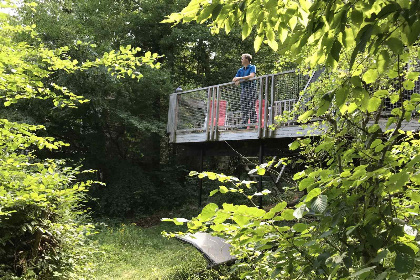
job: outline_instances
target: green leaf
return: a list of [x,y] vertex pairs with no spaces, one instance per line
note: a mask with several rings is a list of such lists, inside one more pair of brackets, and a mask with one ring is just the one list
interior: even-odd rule
[[382,141],[381,139],[375,139],[370,146],[371,149],[372,147],[372,149],[376,147],[383,142]]
[[340,53],[342,48],[342,44],[336,39],[333,44],[331,50],[331,55],[334,59],[334,60],[338,62],[340,57]]
[[409,173],[405,172],[406,171],[401,171],[390,176],[387,182],[385,182],[385,184],[387,187],[387,191],[392,192],[394,192],[401,191],[403,186],[405,186],[408,181],[410,176]]
[[285,28],[281,28],[283,29],[279,30],[279,37],[281,42],[284,43],[287,38],[288,32],[289,31]]
[[377,69],[368,69],[370,70],[366,71],[362,77],[363,81],[364,81],[368,84],[375,82],[378,76],[378,72]]
[[420,174],[415,174],[417,175],[412,175],[410,178],[411,181],[417,185],[420,185]]
[[401,9],[401,6],[397,3],[394,2],[394,3],[389,4],[382,8],[378,15],[377,14],[377,18],[381,19],[389,16],[390,14],[395,12]]
[[217,210],[218,210],[218,206],[214,203],[209,203],[211,204],[206,205],[201,212],[202,213],[198,216],[202,219],[200,220],[207,220],[214,216]]
[[381,280],[386,279],[386,277],[388,274],[388,272],[386,271],[384,272],[383,272],[374,279],[375,280]]
[[268,40],[268,44],[271,49],[275,52],[278,50],[278,44],[276,40]]
[[377,255],[372,261],[373,262],[379,262],[387,256],[389,252],[386,248],[385,250],[380,251]]
[[315,181],[314,178],[309,177],[307,178],[306,178],[300,181],[299,186],[299,190],[302,191],[305,189],[306,189],[310,186],[314,184]]
[[246,39],[248,37],[252,30],[252,26],[251,28],[246,22],[242,24],[242,40]]
[[373,133],[379,130],[380,128],[379,124],[375,124],[371,126],[368,128],[368,133]]
[[216,190],[211,191],[209,195],[210,196],[212,196],[218,192],[220,191],[218,189],[214,189]]
[[255,52],[258,52],[260,48],[263,41],[263,36],[257,35],[254,41],[254,46]]
[[345,102],[347,98],[348,94],[348,89],[347,87],[343,87],[338,90],[335,96],[336,100],[336,103],[338,107],[342,106]]
[[409,45],[413,45],[418,39],[420,34],[420,20],[417,19],[413,24],[411,27],[411,31],[408,35],[408,43]]
[[379,90],[375,92],[374,95],[375,97],[382,98],[387,97],[389,94],[390,93],[386,90]]
[[250,218],[244,215],[238,214],[234,214],[232,218],[238,225],[242,227],[248,224],[250,220]]
[[281,217],[282,219],[287,221],[288,220],[293,220],[295,219],[294,214],[293,216],[294,210],[292,209],[288,209],[284,210],[281,214]]
[[270,210],[271,212],[271,210],[277,213],[278,212],[282,211],[287,206],[287,202],[283,201],[279,203],[274,207]]
[[358,76],[352,76],[350,80],[354,87],[361,87],[362,85],[362,81],[360,77]]
[[379,73],[381,73],[385,72],[385,71],[389,65],[390,61],[390,57],[388,52],[384,50],[382,50],[378,56],[377,63],[377,68]]
[[214,220],[212,221],[216,224],[222,223],[227,219],[229,219],[231,215],[230,214],[223,211],[217,211],[216,214],[216,216]]
[[313,202],[311,207],[315,212],[322,213],[326,210],[327,206],[328,197],[325,195],[319,195]]
[[420,194],[417,192],[415,192],[413,191],[410,196],[411,200],[415,202],[420,202]]
[[367,24],[361,29],[359,31],[357,35],[355,40],[357,44],[352,53],[350,61],[350,69],[352,68],[357,55],[360,51],[360,53],[364,52],[367,42],[369,41],[372,34],[374,28],[374,24]]
[[374,96],[375,97],[373,97],[369,99],[367,108],[369,113],[375,112],[379,107],[381,105],[381,101],[383,101],[379,98]]
[[314,198],[320,195],[321,193],[321,189],[319,188],[315,188],[311,190],[307,195],[304,201],[307,202],[311,201]]
[[407,74],[407,78],[411,80],[417,80],[420,74],[420,72],[408,72]]
[[298,223],[294,224],[292,228],[297,232],[301,232],[305,231],[308,227],[308,225],[306,224],[301,223]]
[[394,264],[395,268],[395,270],[399,273],[408,273],[412,271],[414,269],[415,265],[415,259],[413,255],[403,252],[397,252],[397,253]]
[[329,108],[332,101],[333,96],[332,92],[330,92],[325,94],[324,94],[321,100],[320,105],[320,106],[317,111],[317,116],[319,116],[325,113]]
[[290,18],[289,22],[289,26],[293,32],[294,28],[295,29],[297,22],[297,18],[298,17],[294,16]]
[[364,268],[355,272],[350,275],[351,278],[355,278],[360,276],[365,273],[369,272],[375,268],[377,266],[372,266],[370,267]]
[[213,172],[205,172],[209,179],[212,180],[216,180],[217,178],[217,174]]
[[351,19],[354,24],[358,25],[362,23],[363,21],[363,14],[360,10],[359,12],[356,8],[353,8],[351,14]]
[[229,192],[228,188],[224,186],[219,186],[220,191],[221,193],[225,193]]
[[217,18],[221,11],[223,7],[223,5],[221,4],[219,4],[213,9],[212,14],[212,19],[215,20]]
[[212,4],[207,6],[202,10],[201,10],[200,14],[197,16],[196,21],[200,23],[204,22],[207,19],[211,16],[212,12],[217,5],[218,4]]
[[413,90],[415,86],[415,83],[413,81],[409,80],[405,80],[403,83],[403,87],[407,90]]
[[290,144],[289,145],[289,149],[291,150],[295,150],[299,148],[300,146],[300,142],[301,141],[297,140],[295,141]]
[[264,168],[260,168],[259,166],[255,167],[257,168],[257,174],[261,176],[265,175],[266,171],[266,169]]
[[315,111],[314,110],[311,110],[307,111],[303,114],[298,117],[299,122],[301,122],[305,121],[314,114]]
[[403,50],[403,44],[400,39],[394,37],[390,37],[385,43],[395,54],[401,54]]

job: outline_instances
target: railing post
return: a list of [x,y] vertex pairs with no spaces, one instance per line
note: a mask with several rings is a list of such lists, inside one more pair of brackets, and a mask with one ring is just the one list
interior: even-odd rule
[[210,140],[209,139],[209,131],[211,119],[210,107],[211,101],[211,89],[209,86],[208,91],[207,104],[207,108],[206,112],[207,118],[205,120],[206,137],[206,141]]
[[268,111],[268,76],[266,76],[265,79],[265,87],[264,94],[265,98],[264,105],[264,121],[263,128],[264,126],[263,136],[264,138],[268,137],[268,120],[267,118],[268,114],[267,109]]
[[215,132],[214,140],[216,140],[218,137],[218,130],[219,114],[219,105],[220,93],[220,89],[219,84],[216,88],[216,100],[217,106],[216,104],[216,109],[215,130],[214,128]]
[[175,99],[174,110],[174,121],[172,130],[171,137],[172,142],[176,142],[176,135],[178,120],[178,113],[179,95],[177,94],[175,94],[174,101]]
[[215,104],[215,100],[214,87],[212,87],[212,91],[211,106],[211,116],[210,123],[211,121],[210,128],[210,141],[214,140],[214,129],[215,111],[216,111]]
[[[271,102],[270,106],[272,109],[271,108],[270,120],[270,124],[274,124],[275,119],[274,119],[276,111],[274,107],[275,102],[274,101],[274,91],[275,79],[275,75],[271,75]],[[273,133],[274,132],[270,130],[269,136],[271,137]]]
[[259,91],[259,97],[258,120],[258,138],[262,138],[262,97],[263,89],[262,91],[263,85],[263,79],[261,78],[259,78],[260,82]]

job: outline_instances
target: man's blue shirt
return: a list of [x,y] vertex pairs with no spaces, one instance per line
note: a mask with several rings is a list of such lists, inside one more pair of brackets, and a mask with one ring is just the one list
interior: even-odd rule
[[[244,77],[249,75],[252,73],[256,74],[256,66],[251,64],[246,67],[243,67],[238,70],[236,76],[234,77]],[[242,89],[248,88],[255,87],[256,82],[255,80],[253,81],[245,81],[240,83]]]
[[256,66],[251,64],[246,67],[243,67],[238,70],[236,76],[234,77],[244,77],[250,75],[251,73],[255,73],[256,75]]

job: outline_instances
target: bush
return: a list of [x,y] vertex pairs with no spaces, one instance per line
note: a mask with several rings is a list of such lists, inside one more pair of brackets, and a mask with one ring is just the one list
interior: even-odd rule
[[82,213],[79,208],[79,203],[84,197],[84,191],[91,182],[82,183],[75,180],[80,170],[66,167],[64,161],[56,160],[40,160],[34,157],[28,150],[33,143],[39,146],[52,148],[63,143],[54,143],[52,139],[40,138],[30,132],[40,128],[35,126],[13,123],[0,119],[0,141],[3,145],[0,151],[0,197],[0,276],[5,279],[12,279],[19,277],[26,279],[52,279],[63,278],[82,279],[86,268],[82,263],[86,253],[85,245],[85,236],[90,233],[90,226],[81,224],[77,216]]

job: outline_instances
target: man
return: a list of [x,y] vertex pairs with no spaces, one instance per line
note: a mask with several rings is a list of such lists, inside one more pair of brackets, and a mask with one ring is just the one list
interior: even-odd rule
[[238,70],[236,75],[232,80],[237,86],[240,82],[241,86],[240,105],[242,116],[241,124],[248,124],[248,120],[250,120],[250,123],[255,124],[257,121],[255,108],[256,96],[256,81],[247,81],[250,79],[254,78],[256,74],[256,66],[251,64],[252,56],[249,54],[242,54],[241,58],[241,62],[243,67]]

